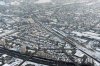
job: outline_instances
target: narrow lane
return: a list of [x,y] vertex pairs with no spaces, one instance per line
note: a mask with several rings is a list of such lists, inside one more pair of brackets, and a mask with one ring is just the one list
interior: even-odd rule
[[[58,66],[61,66],[62,65],[62,66],[66,66],[67,65],[67,66],[75,66],[75,64],[71,62],[64,62],[64,61],[56,61],[57,60],[47,59],[47,58],[41,58],[41,57],[33,56],[31,57],[28,55],[27,54],[23,54],[19,52],[13,51],[12,50],[8,50],[8,49],[0,47],[0,53],[6,54],[13,57],[22,59],[26,61],[27,60],[28,61],[34,62],[39,64],[49,65],[49,66],[57,66],[58,65]],[[29,58],[28,60],[26,59]],[[30,57],[30,58],[29,57]]]
[[57,32],[46,26],[42,25],[42,22],[39,21],[37,16],[34,14],[33,13],[34,18],[32,18],[34,21],[36,23],[40,26],[45,29],[49,32],[61,39],[65,41],[66,42],[67,42],[77,49],[81,51],[82,52],[96,61],[100,63],[100,57],[99,57],[95,54],[96,53],[84,47],[80,44],[79,44],[70,38],[65,36],[65,35],[62,34]]

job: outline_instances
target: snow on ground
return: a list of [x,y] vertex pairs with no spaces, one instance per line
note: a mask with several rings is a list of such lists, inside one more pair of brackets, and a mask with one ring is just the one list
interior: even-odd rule
[[15,58],[14,62],[13,62],[9,64],[7,64],[7,63],[2,66],[15,66],[20,64],[23,60],[16,58]]
[[76,38],[75,39],[79,41],[81,43],[85,43],[87,40],[79,38],[74,37]]
[[34,3],[48,3],[52,1],[50,0],[39,0]]
[[0,5],[5,5],[7,4],[3,1],[0,1]]
[[59,38],[55,37],[51,39],[53,39],[53,40],[57,41],[62,42]]
[[81,32],[84,34],[95,36],[100,36],[100,34],[95,33],[91,32]]
[[14,32],[14,30],[9,30],[11,31],[7,30],[4,30],[4,33],[0,34],[0,37],[2,37],[10,34]]
[[12,66],[15,66],[20,64],[23,60],[16,58],[14,62],[8,65]]
[[76,31],[72,31],[72,34],[74,34],[78,36],[82,36],[82,34],[81,33]]
[[100,63],[99,63],[95,61],[94,62],[94,66],[100,66]]
[[84,55],[81,51],[77,50],[75,54],[75,55],[79,57],[83,57]]
[[82,33],[75,31],[73,31],[72,34],[74,34],[76,36],[82,37],[83,36],[87,38],[98,40],[100,41],[100,34],[89,32],[82,32]]
[[9,64],[5,64],[2,66],[11,66]]
[[100,61],[100,52],[92,51],[80,45],[75,42],[74,43],[71,39],[70,41],[71,41],[75,44],[78,49],[84,52],[93,57],[99,61]]
[[4,57],[9,56],[7,54],[3,54],[2,57]]
[[68,44],[66,44],[64,48],[70,48],[72,47]]
[[11,2],[11,5],[20,5],[20,2],[14,1],[15,2]]
[[100,0],[95,0],[88,2],[86,5],[90,6],[100,2]]
[[46,66],[48,65],[38,64],[33,62],[27,61],[21,65],[24,66],[28,64],[31,64],[37,66]]
[[85,4],[89,6],[94,4],[96,4],[92,2],[92,3]]
[[96,48],[96,50],[100,52],[100,48]]
[[95,52],[95,56],[100,62],[100,52]]

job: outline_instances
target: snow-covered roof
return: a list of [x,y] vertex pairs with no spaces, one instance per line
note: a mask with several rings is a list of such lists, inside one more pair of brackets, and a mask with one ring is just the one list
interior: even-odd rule
[[89,32],[82,32],[82,34],[85,34],[95,36],[100,36],[100,34]]
[[5,64],[2,66],[11,66],[9,64]]
[[75,55],[79,57],[83,57],[84,55],[81,51],[77,50],[75,54]]
[[57,41],[62,42],[58,37],[54,37],[53,40]]
[[78,36],[82,36],[82,34],[80,32],[74,31],[71,33],[78,35]]
[[90,2],[92,3],[88,3],[85,5],[89,5],[89,6],[94,4],[96,3]]
[[82,36],[93,39],[98,40],[100,40],[100,34],[89,32],[82,32],[82,33],[75,31],[72,32],[72,33],[77,35],[78,36]]
[[94,61],[94,65],[96,66],[100,66],[100,62],[99,64],[98,62]]
[[3,62],[0,62],[0,66],[2,63]]
[[50,0],[39,0],[34,3],[48,3],[52,1]]
[[28,64],[31,64],[37,66],[48,66],[46,65],[38,64],[33,62],[27,61],[21,65],[24,66]]
[[20,2],[14,1],[15,2],[11,2],[11,5],[20,5]]
[[0,5],[5,5],[7,4],[3,1],[0,1]]
[[75,39],[82,43],[86,42],[88,40],[85,39],[77,38]]
[[97,40],[100,40],[100,37],[94,36],[89,37],[92,38],[93,38]]
[[8,65],[12,66],[15,66],[21,63],[23,60],[16,58],[14,62]]
[[3,54],[2,57],[4,57],[9,56],[7,54]]

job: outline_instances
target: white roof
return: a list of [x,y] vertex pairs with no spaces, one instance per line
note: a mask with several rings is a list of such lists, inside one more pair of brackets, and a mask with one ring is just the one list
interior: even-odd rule
[[3,62],[0,62],[0,66],[2,63]]
[[4,57],[9,56],[6,54],[1,55]]
[[75,55],[79,57],[83,57],[84,55],[81,51],[77,50],[75,54]]
[[21,65],[24,66],[28,64],[31,64],[37,66],[46,66],[48,65],[39,64],[32,62],[28,61],[24,61],[26,62]]
[[93,36],[100,36],[100,34],[89,32],[82,32],[83,34],[87,34]]
[[76,34],[79,36],[83,36],[82,35],[80,32],[74,31],[71,33]]
[[2,66],[11,66],[9,64],[5,64]]
[[100,37],[92,36],[89,38],[93,38],[97,40],[100,40]]

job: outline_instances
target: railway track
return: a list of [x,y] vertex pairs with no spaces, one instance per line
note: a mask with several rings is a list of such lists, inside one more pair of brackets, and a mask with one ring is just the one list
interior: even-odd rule
[[[52,66],[58,66],[56,65],[60,66],[61,64],[66,64],[66,62],[61,61],[57,61],[49,59],[38,57],[34,56],[30,56],[23,54],[20,53],[15,51],[9,50],[4,48],[0,48],[0,52],[3,53],[6,53],[11,56],[20,58],[24,60],[25,60],[23,63],[26,61],[27,60],[38,63],[43,64],[49,65]],[[82,52],[92,58],[96,61],[100,63],[100,60],[96,59],[98,58],[93,57],[95,53],[91,51],[86,48],[83,47],[79,44],[71,39],[72,38],[66,37],[66,36],[59,33],[46,26],[42,25],[38,20],[39,19],[34,18],[36,19],[33,18],[34,22],[38,24],[40,27],[45,29],[49,32],[56,36],[62,40],[69,43],[70,44],[74,47]],[[74,59],[73,61],[73,57],[68,55],[67,52],[66,54],[69,58],[74,64],[71,66],[80,66],[78,65],[77,64],[75,61]],[[91,56],[90,54],[91,52]],[[8,33],[8,35],[9,35],[9,34]],[[2,37],[3,37],[3,36],[2,35]],[[3,51],[4,52],[2,52],[2,51]],[[87,51],[89,52],[86,52]],[[27,58],[29,59],[26,59]],[[20,64],[20,66],[21,66],[21,65]],[[63,65],[63,66],[64,66],[65,65]]]
[[[21,52],[12,51],[14,50],[9,50],[5,48],[0,47],[0,53],[6,54],[13,57],[23,59],[24,61],[28,61],[35,62],[35,63],[47,65],[52,66],[58,66],[56,65],[61,66],[61,65],[66,66],[66,65],[69,66],[75,66],[75,64],[71,62],[66,62],[53,60],[51,59],[43,58],[35,56],[31,56],[30,58],[30,55],[19,53]],[[23,63],[18,66],[20,66],[24,63],[23,61]]]
[[93,57],[95,56],[95,52],[92,51],[82,46],[80,45],[82,44],[79,44],[76,42],[72,40],[71,39],[71,38],[65,36],[57,32],[46,26],[42,25],[42,22],[40,22],[35,14],[32,15],[36,17],[31,19],[35,20],[33,21],[36,23],[40,26],[45,29],[49,32],[61,39],[65,41],[66,42],[67,42],[77,49],[79,50],[86,55],[90,57],[94,60],[100,63],[100,59],[96,59],[99,57]]

